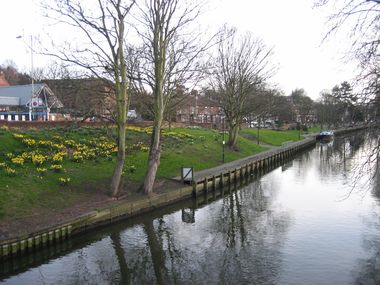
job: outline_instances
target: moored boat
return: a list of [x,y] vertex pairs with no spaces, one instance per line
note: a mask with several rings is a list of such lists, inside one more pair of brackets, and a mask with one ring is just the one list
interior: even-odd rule
[[319,133],[316,137],[317,140],[322,140],[327,141],[332,140],[334,136],[334,132],[332,131],[323,131]]

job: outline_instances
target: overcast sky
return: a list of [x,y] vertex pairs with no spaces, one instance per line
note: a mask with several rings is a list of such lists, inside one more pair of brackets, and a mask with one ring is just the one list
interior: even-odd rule
[[[268,1],[264,0],[209,0],[209,5],[203,17],[204,26],[218,27],[225,23],[236,27],[241,32],[250,31],[256,36],[261,38],[268,46],[273,46],[275,54],[274,61],[278,63],[279,69],[276,75],[271,80],[272,84],[276,84],[288,95],[294,88],[304,88],[310,97],[316,99],[322,89],[329,89],[345,80],[350,80],[353,76],[353,66],[344,65],[342,59],[345,47],[344,39],[336,40],[331,39],[327,42],[322,43],[323,37],[327,31],[326,22],[326,17],[329,11],[313,9],[313,0],[293,0],[289,1],[277,0]],[[16,39],[17,35],[26,34],[25,40],[30,41],[30,34],[37,36],[43,32],[45,26],[37,0],[16,0],[6,1],[2,0],[0,14],[0,24],[2,28],[2,34],[0,48],[0,64],[7,60],[13,60],[20,70],[30,70],[31,61],[30,52],[22,39]],[[34,54],[34,66],[43,66],[49,63],[48,59]]]

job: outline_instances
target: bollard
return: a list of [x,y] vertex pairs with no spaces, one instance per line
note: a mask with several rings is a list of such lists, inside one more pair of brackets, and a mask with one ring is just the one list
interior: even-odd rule
[[212,191],[215,192],[216,188],[216,179],[215,175],[213,175],[212,180]]
[[219,180],[220,187],[221,191],[222,190],[224,185],[224,180],[223,182],[224,178],[224,174],[222,172],[220,175],[220,182]]

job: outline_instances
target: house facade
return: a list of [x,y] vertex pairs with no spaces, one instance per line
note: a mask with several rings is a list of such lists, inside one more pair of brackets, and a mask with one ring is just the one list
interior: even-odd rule
[[62,102],[58,99],[47,85],[43,83],[39,84],[17,85],[13,86],[0,86],[0,120],[15,121],[49,120],[55,120],[57,116],[56,112],[63,107]]
[[192,124],[208,125],[216,128],[223,123],[224,114],[222,108],[215,102],[203,95],[195,94],[191,94],[176,111],[176,121],[178,122]]

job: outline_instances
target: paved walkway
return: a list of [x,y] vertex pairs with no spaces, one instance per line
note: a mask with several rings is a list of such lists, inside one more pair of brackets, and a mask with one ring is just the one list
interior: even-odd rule
[[[289,143],[283,146],[275,147],[277,146],[269,146],[272,148],[263,152],[236,160],[222,164],[213,168],[197,171],[195,169],[194,176],[194,181],[202,180],[206,177],[210,177],[214,175],[216,176],[222,174],[220,173],[225,172],[239,168],[243,165],[251,163],[261,159],[261,158],[265,157],[269,154],[276,153],[280,150],[282,150],[303,142],[309,138],[315,137],[316,134],[309,134],[305,135],[305,139],[300,141],[293,142],[289,142]],[[174,177],[174,180],[181,181],[181,177]]]

